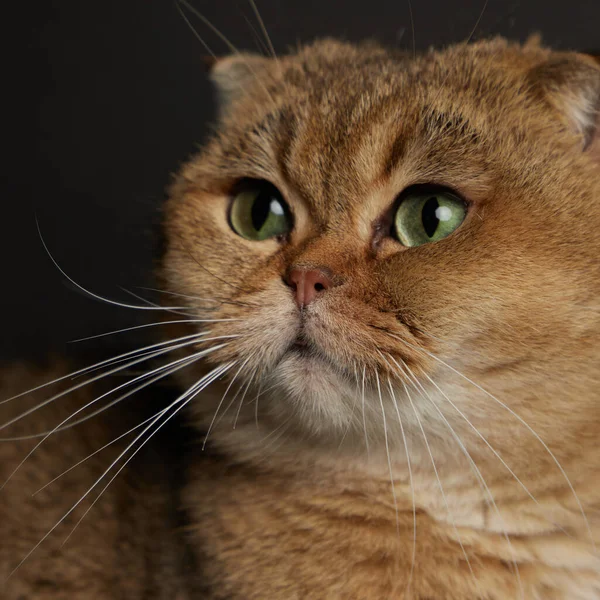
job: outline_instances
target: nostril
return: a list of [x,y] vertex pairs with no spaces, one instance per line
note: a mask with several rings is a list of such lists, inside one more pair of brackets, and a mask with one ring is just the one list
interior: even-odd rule
[[289,270],[284,277],[284,281],[292,290],[297,303],[301,308],[309,304],[322,293],[334,287],[332,277],[328,269],[322,268],[307,269],[307,268],[296,267]]

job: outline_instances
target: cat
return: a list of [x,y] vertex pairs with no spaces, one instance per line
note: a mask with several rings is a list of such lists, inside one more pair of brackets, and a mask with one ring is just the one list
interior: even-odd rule
[[[110,372],[156,357],[163,364],[147,377],[172,376],[179,391],[139,391],[150,417],[108,411],[45,438],[2,443],[2,464],[0,574],[6,582],[3,598],[352,599],[600,599],[599,435],[600,331],[600,66],[584,54],[550,51],[534,39],[522,45],[497,38],[413,56],[370,43],[356,45],[325,39],[273,59],[240,53],[216,60],[210,69],[220,104],[214,136],[174,179],[164,210],[164,252],[157,275],[167,300],[161,310],[163,343],[100,365]],[[87,404],[114,386],[95,373],[91,387],[72,381],[60,360],[45,368],[22,365],[5,371],[0,392],[7,399],[53,378],[64,396],[19,419],[47,388],[0,404],[0,415],[14,437],[65,428]],[[183,413],[186,425],[167,426],[112,480],[119,467],[161,423]],[[132,426],[126,445],[110,445],[29,498],[32,493]],[[106,471],[95,492],[105,490],[87,515],[94,498],[76,503]],[[65,545],[57,526],[77,526]]]

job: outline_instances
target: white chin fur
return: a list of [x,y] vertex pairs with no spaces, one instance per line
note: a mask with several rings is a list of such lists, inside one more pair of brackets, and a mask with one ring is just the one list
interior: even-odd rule
[[315,433],[334,430],[343,431],[347,426],[352,413],[352,407],[358,392],[355,381],[351,381],[344,375],[335,371],[333,367],[316,356],[291,352],[284,357],[271,374],[273,408],[278,411],[282,409],[289,411],[290,403],[297,414],[299,421]]

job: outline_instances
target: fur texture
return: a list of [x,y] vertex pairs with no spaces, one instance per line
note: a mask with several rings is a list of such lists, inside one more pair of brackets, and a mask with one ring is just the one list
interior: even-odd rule
[[[504,599],[585,600],[600,598],[600,489],[597,478],[600,462],[598,405],[600,318],[600,140],[597,132],[600,103],[600,68],[586,55],[552,52],[532,42],[522,46],[498,39],[412,57],[368,44],[356,47],[327,39],[276,60],[238,54],[215,63],[212,75],[219,91],[220,117],[211,141],[177,176],[165,209],[166,252],[159,271],[162,284],[194,318],[223,319],[206,326],[212,339],[230,335],[223,347],[178,374],[181,385],[190,386],[215,365],[230,365],[230,370],[189,406],[188,418],[204,435],[209,454],[194,446],[181,502],[189,523],[186,543],[197,563],[185,576],[187,595],[215,599]],[[468,213],[460,228],[439,242],[408,248],[393,238],[392,220],[401,192],[416,184],[444,185],[467,201]],[[239,180],[265,180],[278,187],[293,216],[293,229],[281,238],[253,242],[234,233],[227,214]],[[285,279],[293,268],[319,269],[330,274],[331,286],[300,310]],[[198,325],[165,325],[165,340],[188,334]],[[20,537],[15,528],[2,536]]]

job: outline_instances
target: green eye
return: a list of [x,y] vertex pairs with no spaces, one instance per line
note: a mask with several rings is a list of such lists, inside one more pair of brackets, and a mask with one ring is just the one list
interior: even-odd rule
[[278,190],[272,184],[257,181],[249,184],[235,194],[230,210],[230,223],[233,230],[239,235],[247,239],[258,241],[286,235],[292,229],[292,219],[287,205]]
[[397,238],[405,246],[412,247],[438,241],[448,236],[462,224],[467,212],[467,206],[461,199],[448,191],[441,190],[428,191],[417,191],[407,194],[401,202],[397,210],[394,220],[394,225]]

